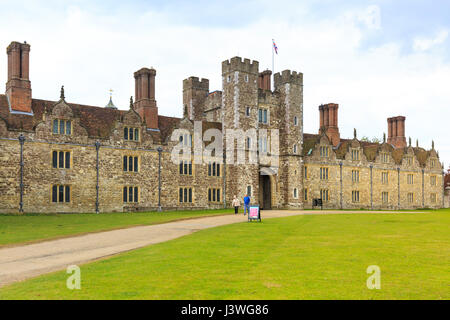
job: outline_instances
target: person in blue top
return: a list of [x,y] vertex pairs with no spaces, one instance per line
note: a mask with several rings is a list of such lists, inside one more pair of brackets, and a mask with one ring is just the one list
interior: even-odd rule
[[244,215],[249,212],[250,200],[250,198],[247,194],[244,198]]

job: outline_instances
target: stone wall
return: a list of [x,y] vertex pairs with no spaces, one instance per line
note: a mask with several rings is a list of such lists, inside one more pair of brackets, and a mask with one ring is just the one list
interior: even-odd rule
[[[442,177],[440,165],[432,168],[430,159],[422,168],[412,152],[405,154],[412,156],[412,162],[408,163],[404,158],[401,164],[396,164],[391,155],[386,163],[382,161],[381,153],[372,161],[367,160],[360,142],[355,139],[351,142],[347,152],[342,160],[337,158],[328,137],[322,135],[320,142],[316,145],[311,154],[304,157],[304,165],[307,169],[307,176],[303,182],[308,194],[308,199],[304,203],[305,208],[311,208],[313,198],[320,198],[320,189],[329,190],[329,201],[324,203],[324,208],[363,209],[401,209],[438,208],[442,207]],[[320,180],[320,168],[328,168],[328,179]],[[329,147],[329,157],[320,157],[320,147]],[[352,159],[352,150],[359,150],[359,160]],[[359,171],[359,181],[354,181],[352,171]],[[359,201],[354,201],[352,191],[359,191]],[[382,192],[387,192],[388,196],[387,202],[383,201]],[[387,181],[383,181],[382,173],[387,173],[388,177]],[[436,183],[432,186],[432,177],[435,177]],[[408,175],[413,175],[413,180],[408,180]],[[413,195],[411,200],[409,194]]]
[[[311,208],[313,199],[320,198],[320,190],[328,190],[329,199],[324,204],[324,208],[367,209],[390,209],[439,208],[444,204],[442,168],[435,150],[424,151],[417,158],[414,148],[409,147],[400,162],[394,156],[395,151],[385,143],[375,146],[375,158],[366,153],[365,145],[355,137],[335,148],[323,132],[317,144],[311,145],[304,140],[303,125],[303,74],[287,70],[274,75],[274,92],[258,88],[258,62],[235,57],[222,63],[222,76],[223,90],[208,94],[209,80],[192,77],[183,82],[183,101],[186,113],[182,120],[171,118],[159,129],[148,129],[144,120],[133,108],[108,122],[112,127],[100,126],[107,134],[101,134],[96,122],[88,129],[86,123],[95,107],[80,106],[76,110],[64,101],[63,91],[59,102],[46,104],[41,119],[36,118],[29,130],[9,130],[6,122],[0,117],[0,212],[18,212],[20,199],[20,154],[19,133],[24,135],[23,206],[24,212],[95,212],[97,199],[97,143],[101,144],[98,153],[98,208],[100,212],[117,212],[158,209],[159,204],[159,169],[161,173],[161,208],[167,209],[221,208],[230,205],[234,195],[242,199],[250,185],[253,204],[263,203],[263,180],[270,183],[272,208]],[[193,134],[193,119],[209,121],[208,127],[223,129],[225,147],[229,144],[234,151],[235,158],[241,147],[246,155],[245,164],[238,163],[236,158],[221,167],[220,176],[208,176],[208,163],[192,164],[192,175],[179,174],[179,164],[172,161],[171,152],[180,139],[176,136],[171,141],[171,133],[176,129],[184,129]],[[261,131],[268,130],[267,148],[270,156],[279,156],[278,169],[269,164],[249,163],[249,153],[245,141],[249,130]],[[53,185],[69,185],[71,190],[70,202],[54,203],[51,198]],[[52,168],[52,155],[54,151],[71,152],[70,169]],[[138,203],[123,202],[123,186],[139,187]],[[70,120],[71,134],[53,134],[54,119]],[[138,158],[139,172],[123,171],[123,156]],[[179,202],[179,188],[192,188],[192,203]],[[136,141],[124,139],[124,128],[138,129],[139,137]],[[219,189],[221,193],[220,201],[208,201],[209,188]],[[242,130],[237,138],[241,145],[227,139],[227,130]],[[272,130],[279,130],[279,148],[271,149]],[[267,110],[267,124],[258,120],[259,109]],[[328,179],[320,179],[320,168],[328,168]],[[325,157],[320,152],[320,147],[328,147],[328,153]],[[382,172],[388,172],[388,182],[382,182]],[[359,172],[359,180],[352,179],[352,171]],[[381,158],[381,151],[390,153],[387,160]],[[351,198],[354,191],[359,192],[359,200]],[[414,183],[408,183],[408,175],[414,175]],[[387,202],[382,199],[382,192],[388,192]],[[353,158],[353,151],[359,151],[358,159]],[[311,152],[304,153],[303,146],[307,145]],[[161,163],[159,157],[158,148],[161,148]],[[269,179],[260,178],[268,173]],[[405,161],[407,155],[413,162]],[[259,136],[252,143],[257,145]],[[424,163],[423,154],[428,155]]]

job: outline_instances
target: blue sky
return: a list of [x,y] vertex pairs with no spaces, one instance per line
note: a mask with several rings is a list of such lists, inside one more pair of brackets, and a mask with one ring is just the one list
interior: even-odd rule
[[[275,38],[280,51],[275,62],[275,72],[290,68],[304,73],[304,120],[305,132],[317,132],[319,123],[317,107],[320,103],[334,102],[340,104],[339,123],[342,136],[351,137],[355,126],[359,136],[380,137],[387,131],[386,117],[406,115],[406,135],[418,140],[421,146],[430,148],[432,138],[447,168],[450,161],[450,143],[444,130],[450,117],[450,1],[389,0],[367,1],[345,1],[331,0],[309,1],[197,1],[193,3],[185,1],[0,1],[0,47],[6,48],[10,41],[28,41],[31,45],[31,76],[34,97],[57,100],[60,86],[64,83],[68,101],[101,106],[107,104],[109,88],[114,88],[114,101],[122,110],[127,108],[130,95],[134,93],[133,72],[144,66],[157,68],[157,98],[160,114],[178,116],[182,113],[182,80],[192,75],[210,79],[210,91],[221,89],[220,62],[236,55],[260,61],[260,70],[271,67],[271,39]],[[0,82],[6,82],[6,54],[0,57]]]

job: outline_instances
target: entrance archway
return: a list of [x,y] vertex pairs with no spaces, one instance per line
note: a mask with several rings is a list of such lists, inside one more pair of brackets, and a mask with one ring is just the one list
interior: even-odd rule
[[260,167],[259,186],[259,199],[260,208],[266,210],[271,210],[273,205],[274,205],[273,200],[273,192],[276,191],[275,179],[277,172],[272,169],[273,168],[267,167]]
[[261,209],[266,210],[270,210],[272,207],[272,195],[271,184],[271,180],[269,175],[260,175],[260,203]]

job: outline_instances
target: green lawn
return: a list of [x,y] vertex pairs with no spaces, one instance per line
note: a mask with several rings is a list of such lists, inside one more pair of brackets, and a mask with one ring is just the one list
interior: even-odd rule
[[[82,289],[72,291],[66,288],[67,274],[63,271],[43,276],[0,289],[0,299],[450,299],[450,210],[436,212],[418,213],[315,215],[308,215],[265,220],[261,223],[240,223],[201,231],[178,239],[129,252],[108,259],[81,266]],[[369,275],[365,271],[369,265],[378,265],[381,269],[381,290],[369,290],[365,284]]]
[[14,215],[4,215],[0,214],[0,246],[10,244],[22,243],[55,238],[92,232],[96,232],[138,225],[148,225],[162,223],[177,220],[212,215],[232,213],[231,209],[225,209],[221,210],[174,211],[166,212],[124,213],[92,214],[36,214]]

